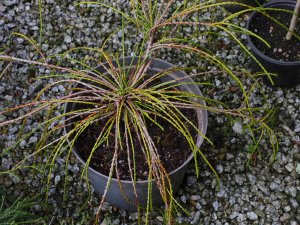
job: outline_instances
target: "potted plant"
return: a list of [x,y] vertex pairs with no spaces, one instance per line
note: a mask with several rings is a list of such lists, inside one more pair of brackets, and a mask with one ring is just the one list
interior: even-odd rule
[[[253,54],[256,59],[253,65],[253,70],[261,70],[262,67],[270,73],[278,74],[273,79],[276,86],[292,87],[300,83],[300,57],[299,52],[300,48],[299,30],[295,29],[293,33],[293,37],[291,40],[287,40],[286,35],[290,26],[290,24],[294,9],[296,5],[295,1],[273,1],[264,5],[262,11],[253,12],[247,23],[247,29],[256,35],[248,35],[247,40]],[[267,83],[271,83],[268,80]],[[299,1],[297,3],[299,6]]]
[[[177,71],[173,65],[158,59],[150,59],[150,62],[144,62],[140,58],[127,57],[112,61],[106,62],[95,70],[102,73],[101,77],[95,74],[95,78],[89,77],[82,77],[76,86],[75,91],[70,95],[73,95],[74,103],[69,99],[65,107],[65,134],[78,159],[87,166],[89,179],[96,192],[103,196],[105,192],[105,200],[115,206],[131,211],[137,211],[138,206],[147,207],[148,197],[149,180],[155,179],[159,181],[159,177],[154,177],[149,171],[147,161],[154,164],[154,168],[163,166],[162,173],[158,176],[168,177],[164,173],[168,172],[169,180],[165,180],[172,186],[172,191],[176,191],[182,182],[183,176],[188,164],[197,152],[203,140],[207,125],[207,113],[200,89],[190,77],[182,71]],[[78,123],[79,110],[87,112],[96,110],[86,106],[89,102],[82,95],[79,99],[81,93],[88,92],[88,98],[101,93],[101,85],[105,94],[105,99],[111,97],[114,101],[106,101],[99,97],[96,103],[103,102],[102,107],[99,107],[99,116],[96,120],[101,120],[99,124],[95,121],[96,126],[92,125],[81,132],[82,125],[75,127],[74,122],[68,124],[71,118]],[[120,118],[122,126],[115,123],[114,127],[121,126],[117,129],[102,122],[114,117],[106,115],[108,110],[112,110],[121,96],[127,96],[123,100],[124,108],[118,112],[117,107],[115,112],[127,117]],[[119,96],[107,87],[105,89],[105,83],[109,83],[114,75],[120,81],[131,84],[123,87],[125,92]],[[152,194],[151,204],[156,207],[163,203],[162,196],[167,196],[167,192],[162,195],[156,184],[152,181]],[[118,165],[118,172],[112,178],[109,172],[112,163],[105,164],[107,158],[122,162],[126,165]],[[133,77],[145,63],[149,65],[149,69],[139,78]],[[95,150],[94,156],[90,156],[90,150],[107,142],[111,142]],[[117,142],[120,147],[115,159],[113,159],[113,154],[118,150],[113,147]],[[75,140],[69,135],[73,133],[81,133]],[[176,112],[179,108],[186,109],[183,116],[180,111]],[[135,113],[125,107],[136,107]],[[196,131],[192,137],[188,132],[193,129]],[[110,132],[110,136],[105,136],[106,132]],[[97,140],[91,135],[98,135]],[[134,162],[135,158],[142,160]],[[143,101],[145,102],[142,107],[140,105]],[[151,162],[155,157],[157,161]],[[191,152],[187,149],[195,149]],[[108,190],[107,184],[111,185]],[[121,153],[125,150],[127,154]],[[121,88],[116,85],[116,89]],[[164,101],[168,99],[168,104]],[[104,158],[102,154],[107,154]],[[119,136],[123,138],[118,140]],[[90,87],[94,83],[93,88]],[[161,121],[163,117],[165,121]],[[93,157],[97,157],[96,161]],[[166,185],[161,183],[158,185]]]
[[[203,140],[211,142],[205,135],[206,127],[206,111],[223,114],[229,117],[242,120],[254,142],[254,149],[258,148],[262,135],[268,136],[275,155],[277,148],[276,136],[266,122],[268,109],[252,108],[249,99],[257,81],[256,76],[247,75],[251,80],[250,87],[244,84],[238,72],[228,66],[210,50],[206,42],[198,42],[199,35],[215,34],[222,37],[225,33],[248,53],[247,49],[238,38],[234,31],[244,32],[244,29],[225,20],[213,22],[208,20],[195,21],[192,15],[220,5],[216,3],[183,2],[177,5],[173,0],[161,5],[156,1],[131,1],[131,14],[126,13],[115,7],[99,3],[81,3],[77,5],[96,4],[110,9],[122,16],[121,32],[128,25],[130,29],[143,37],[142,41],[138,43],[133,57],[128,57],[125,48],[125,32],[122,32],[122,47],[119,52],[108,53],[102,48],[83,48],[71,49],[60,55],[60,59],[74,61],[71,55],[72,51],[80,49],[94,51],[101,55],[103,63],[94,66],[79,60],[80,69],[50,63],[33,40],[21,34],[14,34],[24,38],[32,44],[41,60],[36,61],[14,57],[1,53],[0,60],[45,67],[55,71],[40,79],[55,79],[55,81],[45,86],[32,102],[2,110],[0,114],[7,116],[5,121],[0,122],[0,126],[15,124],[34,116],[44,110],[49,111],[37,128],[28,133],[20,132],[20,138],[16,143],[5,150],[6,153],[15,148],[22,141],[38,130],[42,130],[40,140],[34,152],[16,165],[12,170],[20,168],[28,159],[42,152],[47,155],[49,165],[53,165],[57,157],[65,152],[68,157],[73,151],[84,164],[83,177],[89,177],[94,187],[102,196],[96,220],[100,219],[100,209],[105,200],[129,210],[135,210],[141,207],[146,207],[146,223],[148,223],[148,216],[154,204],[165,203],[166,223],[172,224],[172,212],[180,204],[175,200],[174,193],[180,183],[189,160],[194,159],[196,175],[199,175],[198,160],[199,156],[217,176],[215,171],[200,149],[200,145]],[[208,83],[195,81],[183,71],[192,69],[187,66],[177,67],[156,58],[166,50],[170,50],[177,54],[187,54],[200,60],[205,60],[219,69],[210,71],[206,69],[196,75],[222,73],[230,77],[240,90],[241,105],[233,108],[215,99],[202,96],[198,86],[213,85]],[[71,89],[66,95],[43,100],[42,96],[53,87],[63,84]],[[183,35],[182,28],[195,26],[204,28],[201,34],[195,29],[195,33],[187,36]],[[27,112],[15,118],[9,116],[21,109],[27,109]],[[173,139],[175,134],[184,149],[179,149]],[[55,114],[63,105],[65,109],[63,113]],[[61,129],[65,131],[63,135],[56,135]],[[113,195],[115,191],[119,192],[117,199]],[[171,162],[176,155],[176,165]],[[140,191],[146,191],[146,198]],[[51,152],[47,151],[51,145]],[[208,32],[212,29],[218,31]],[[155,193],[159,193],[158,199]]]

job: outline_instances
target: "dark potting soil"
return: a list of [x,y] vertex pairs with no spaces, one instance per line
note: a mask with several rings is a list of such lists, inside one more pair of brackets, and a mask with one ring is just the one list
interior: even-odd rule
[[[256,48],[266,55],[274,59],[284,61],[300,61],[300,42],[297,38],[293,36],[289,41],[285,39],[287,33],[286,29],[282,27],[274,21],[260,13],[254,18],[249,28],[253,32],[262,38],[270,44],[271,48],[269,48],[261,41],[255,37],[251,37],[251,39]],[[273,11],[269,11],[268,14],[273,17],[281,23],[288,28],[292,17],[292,14],[284,12]],[[299,25],[297,25],[294,33],[299,34]]]
[[[158,154],[165,169],[170,172],[182,165],[191,154],[188,144],[183,135],[181,134],[172,126],[166,121],[158,118],[157,121],[164,129],[163,131],[152,122],[148,122],[148,130],[158,150]],[[91,160],[90,165],[92,168],[101,173],[108,176],[113,158],[114,150],[113,142],[114,138],[114,129],[111,133],[111,143],[107,145],[103,145],[95,151]],[[102,123],[90,125],[80,136],[75,144],[77,150],[81,157],[86,161],[88,159],[91,150],[104,124],[103,120]],[[148,171],[149,171],[146,157],[140,147],[139,147],[136,135],[134,140],[135,146],[135,154],[137,177],[138,180],[148,180]],[[117,160],[118,173],[121,180],[131,180],[129,171],[127,150],[125,149],[119,152]],[[182,112],[192,121],[197,125],[197,115],[194,110],[190,109]],[[196,131],[189,129],[193,131],[193,137],[197,137]],[[131,163],[132,169],[133,167],[133,163]],[[114,171],[114,179],[116,175]]]

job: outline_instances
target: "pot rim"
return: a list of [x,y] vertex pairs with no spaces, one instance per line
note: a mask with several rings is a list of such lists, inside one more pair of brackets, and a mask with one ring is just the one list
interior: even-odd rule
[[[281,61],[270,57],[264,54],[256,47],[252,41],[251,36],[247,34],[247,40],[251,48],[262,58],[271,62],[275,63],[279,65],[283,65],[290,66],[298,65],[300,64],[300,60],[298,61]],[[264,8],[276,8],[276,6],[284,5],[293,7],[295,6],[295,2],[290,0],[291,1],[278,0],[276,1],[271,1],[261,6]],[[257,11],[254,11],[250,16],[248,20],[246,25],[246,29],[249,30],[249,27],[252,21],[258,13]]]
[[[201,121],[201,131],[205,136],[207,129],[207,110],[203,109],[197,109],[199,110],[195,110],[197,114],[198,126],[199,129],[199,125]],[[180,170],[184,167],[194,158],[194,154],[192,152],[191,155],[177,168],[169,173],[167,174],[170,176]],[[157,58],[153,58],[152,62],[162,63],[170,67],[174,67],[174,65],[166,61]],[[73,152],[76,156],[79,161],[85,165],[86,165],[86,163],[78,153],[76,150],[75,146],[73,146]],[[109,176],[107,176],[101,173],[89,166],[88,165],[88,170],[90,170],[95,173],[99,176],[109,179]],[[130,180],[124,180],[120,179],[120,180],[117,179],[112,177],[111,180],[112,181],[118,182],[119,181],[125,184],[129,184],[134,183]],[[205,138],[201,137],[198,133],[197,140],[197,144],[196,142],[197,147],[200,147],[204,139]],[[143,184],[147,183],[152,182],[155,180],[153,179],[151,180],[141,180],[134,182],[137,184]],[[70,103],[66,103],[64,107],[64,113],[68,112],[67,111],[67,105]],[[127,56],[129,57],[120,58],[120,60],[127,59],[131,59],[135,57]],[[206,104],[204,100],[198,99],[205,106]],[[186,78],[191,80],[192,81],[193,81],[191,77],[187,75],[186,74]],[[104,65],[108,63],[106,62],[103,63],[98,66],[100,67]],[[63,128],[64,133],[66,133],[66,126],[64,126],[64,130]],[[197,86],[201,95],[202,95],[202,93],[199,87]],[[67,139],[67,142],[69,146],[70,144],[69,139]],[[185,84],[183,85],[189,86],[192,84]],[[184,71],[179,70],[182,72]]]

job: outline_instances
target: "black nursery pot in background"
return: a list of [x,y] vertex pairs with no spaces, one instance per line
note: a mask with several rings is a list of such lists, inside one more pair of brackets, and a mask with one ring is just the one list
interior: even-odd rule
[[[255,7],[259,6],[265,2],[265,0],[218,0],[219,3],[224,2],[235,2],[239,3],[244,4]],[[224,7],[229,11],[234,13],[240,11],[244,10],[247,8],[239,5],[233,5],[235,4],[230,5],[224,5]]]
[[[270,44],[271,48],[266,47],[263,43],[256,38],[248,35],[247,40],[253,54],[268,72],[278,74],[273,79],[275,86],[292,87],[300,83],[300,41],[294,37],[289,41],[285,40],[285,36],[287,32],[286,29],[282,28],[277,24],[267,27],[267,22],[269,19],[258,12],[253,12],[247,23],[247,29],[257,34]],[[295,1],[278,0],[276,1],[272,1],[262,6],[265,8],[276,8],[285,9],[293,11],[295,6]],[[268,9],[267,13],[272,14],[273,17],[278,17],[277,19],[288,27],[292,16],[292,14],[276,11],[269,11]],[[262,70],[253,59],[252,68],[255,72]],[[265,82],[270,84],[269,79],[265,77]],[[275,36],[278,37],[277,42],[273,40]],[[279,58],[278,54],[282,52],[282,58]],[[300,24],[298,23],[297,27],[299,33],[299,28]],[[292,58],[287,58],[291,55],[295,56]],[[291,46],[286,49],[283,48],[287,46]]]

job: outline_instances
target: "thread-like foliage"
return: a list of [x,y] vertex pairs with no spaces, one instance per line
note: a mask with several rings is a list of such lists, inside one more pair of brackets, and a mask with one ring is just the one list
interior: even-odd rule
[[[41,219],[33,214],[30,210],[32,210],[32,208],[36,203],[36,197],[34,198],[24,197],[26,198],[19,198],[13,201],[12,201],[11,197],[9,198],[5,195],[4,191],[1,191],[0,196],[0,224],[3,225],[7,225],[28,224],[42,224]],[[8,202],[8,198],[9,200],[11,202]]]
[[[195,170],[199,176],[198,157],[202,159],[218,178],[217,174],[204,154],[199,148],[192,133],[195,132],[208,142],[213,143],[198,128],[194,123],[182,113],[182,109],[203,110],[224,115],[232,119],[243,120],[253,141],[253,151],[258,149],[260,141],[265,137],[269,138],[274,158],[278,149],[278,145],[275,133],[268,125],[268,108],[251,108],[250,99],[251,93],[260,86],[256,76],[246,72],[232,69],[228,65],[215,55],[210,46],[197,42],[194,38],[200,35],[211,35],[220,36],[225,33],[233,41],[238,44],[245,53],[253,57],[248,50],[239,39],[239,34],[243,33],[256,35],[230,22],[238,14],[215,21],[209,20],[195,20],[194,15],[229,3],[215,3],[215,1],[182,1],[179,5],[173,0],[162,1],[154,0],[129,0],[132,8],[130,15],[115,7],[97,2],[82,2],[75,5],[79,6],[97,4],[111,9],[122,16],[121,30],[129,26],[133,26],[143,39],[135,48],[134,52],[136,56],[129,65],[124,63],[126,56],[124,31],[122,38],[122,47],[120,52],[107,53],[104,46],[97,48],[78,47],[69,50],[58,56],[63,60],[80,65],[80,69],[61,66],[61,62],[54,64],[49,63],[53,57],[47,58],[31,38],[17,33],[13,34],[25,39],[33,46],[41,60],[35,61],[13,57],[2,53],[0,59],[10,63],[21,63],[33,66],[45,67],[52,70],[52,74],[40,76],[36,79],[55,80],[50,84],[46,85],[31,102],[2,110],[0,115],[6,115],[8,119],[0,123],[0,127],[23,122],[21,128],[25,127],[27,119],[35,116],[42,111],[49,110],[41,123],[29,133],[20,131],[19,139],[16,143],[3,151],[0,155],[5,154],[17,147],[21,140],[28,138],[33,133],[39,130],[43,131],[35,150],[14,166],[11,171],[18,169],[25,165],[28,159],[46,153],[48,178],[48,186],[50,186],[50,175],[57,158],[63,154],[70,156],[72,150],[80,136],[93,125],[99,125],[99,132],[87,158],[82,177],[87,177],[88,168],[96,152],[103,145],[113,146],[113,156],[111,161],[108,175],[109,179],[97,213],[96,223],[100,221],[100,211],[113,176],[117,177],[121,190],[123,190],[118,168],[118,158],[121,152],[126,152],[130,178],[133,184],[136,200],[134,204],[138,203],[138,196],[136,192],[137,172],[136,152],[141,150],[148,165],[148,200],[146,208],[146,223],[148,223],[148,216],[152,208],[151,194],[152,186],[151,180],[155,180],[165,205],[165,220],[167,224],[172,224],[172,217],[174,210],[182,208],[174,198],[172,186],[167,172],[161,161],[156,144],[149,132],[148,121],[163,131],[164,128],[157,118],[165,121],[184,137],[195,159]],[[174,68],[151,73],[151,61],[165,50],[173,50],[178,54],[188,53],[217,67],[218,71],[205,71],[200,75],[222,73],[230,77],[240,90],[241,96],[239,107],[233,108],[223,102],[189,92],[181,90],[179,86],[190,83],[182,79],[165,79],[178,70],[189,70],[190,68]],[[102,71],[85,61],[72,58],[72,53],[77,51],[97,52],[105,63],[101,64]],[[62,84],[73,88],[64,95],[47,99],[43,98],[53,87]],[[182,35],[182,27],[203,28],[194,30],[193,38]],[[27,112],[15,118],[7,116],[26,108]],[[61,112],[61,108],[66,104],[74,105],[73,110]],[[240,76],[245,76],[252,81],[246,88]],[[206,83],[189,82],[198,85],[213,85]],[[98,58],[94,58],[92,53],[91,60],[98,63]],[[61,135],[57,135],[63,128],[66,132]],[[207,101],[207,105],[202,103],[198,99]],[[62,113],[55,114],[58,110]],[[244,11],[250,11],[250,7]],[[46,150],[51,147],[51,151]]]

